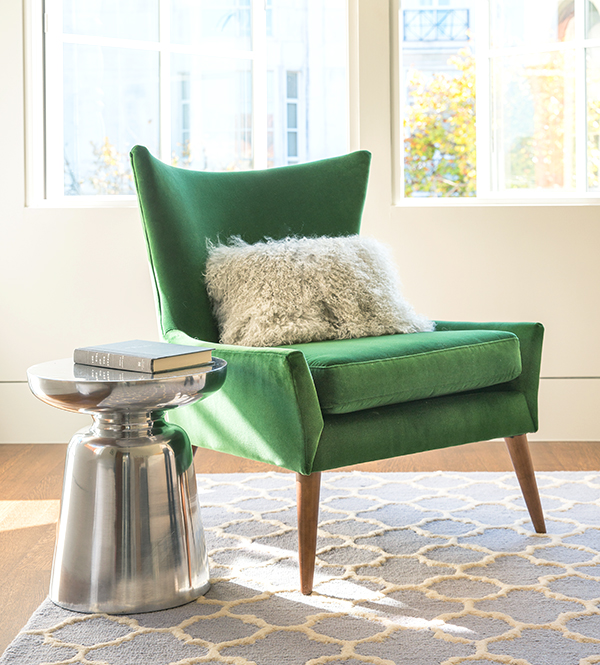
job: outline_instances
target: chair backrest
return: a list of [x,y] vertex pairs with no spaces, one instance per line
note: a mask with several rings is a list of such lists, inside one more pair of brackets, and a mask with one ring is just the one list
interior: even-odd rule
[[239,236],[250,244],[268,237],[278,239],[288,236],[340,236],[358,234],[366,193],[371,153],[364,151],[309,163],[256,171],[232,172],[212,172],[192,171],[170,166],[153,157],[145,147],[135,146],[130,154],[154,282],[159,319],[163,334],[174,327],[198,339],[214,342],[218,341],[218,332],[204,284],[204,274],[207,251],[206,241],[224,241],[233,236]]

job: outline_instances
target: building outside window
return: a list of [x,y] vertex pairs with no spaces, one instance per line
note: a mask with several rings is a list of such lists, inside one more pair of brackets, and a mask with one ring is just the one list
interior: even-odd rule
[[347,0],[273,0],[266,5],[267,9],[266,66],[268,73],[269,133],[268,166],[277,166],[323,158],[348,151],[348,33]]
[[465,41],[469,39],[469,8],[447,8],[450,4],[449,0],[438,0],[438,6],[431,8],[423,8],[433,6],[433,0],[421,3],[421,9],[403,9],[403,42],[428,42]]
[[[33,35],[43,43],[43,57],[37,62],[39,87],[45,90],[44,112],[36,117],[42,138],[34,148],[45,167],[33,185],[38,198],[57,202],[70,198],[134,195],[134,188],[128,154],[134,144],[143,144],[164,161],[183,168],[218,171],[263,168],[341,154],[348,151],[347,12],[345,0],[213,0],[124,0],[95,4],[80,0],[45,0],[32,0],[44,15],[44,31]],[[290,97],[290,76],[295,77],[295,97]]]

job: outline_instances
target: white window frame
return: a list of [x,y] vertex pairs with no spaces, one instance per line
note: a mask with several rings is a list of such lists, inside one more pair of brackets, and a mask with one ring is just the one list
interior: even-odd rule
[[600,205],[600,192],[586,192],[587,170],[586,131],[576,131],[576,172],[578,192],[553,191],[509,190],[499,191],[493,188],[493,162],[498,159],[492,128],[494,120],[491,102],[490,74],[492,58],[500,55],[567,50],[574,50],[576,59],[576,128],[586,128],[586,98],[585,59],[586,47],[600,47],[600,39],[585,39],[585,0],[574,0],[577,19],[575,37],[572,41],[546,45],[540,48],[489,48],[489,2],[485,0],[478,5],[475,21],[477,36],[476,71],[476,86],[477,196],[473,197],[404,197],[403,114],[402,93],[404,82],[402,78],[401,0],[392,0],[390,24],[392,47],[392,74],[391,95],[392,99],[393,205],[403,207],[476,206],[492,205],[496,206],[549,205]]

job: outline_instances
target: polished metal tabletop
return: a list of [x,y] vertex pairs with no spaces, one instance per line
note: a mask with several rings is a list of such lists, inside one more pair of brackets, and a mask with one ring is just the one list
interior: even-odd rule
[[216,357],[211,364],[169,372],[151,374],[110,369],[72,363],[72,359],[68,358],[35,365],[27,370],[28,382],[33,394],[47,404],[69,411],[87,413],[94,413],[124,411],[164,410],[191,403],[219,389],[225,380],[227,362]]

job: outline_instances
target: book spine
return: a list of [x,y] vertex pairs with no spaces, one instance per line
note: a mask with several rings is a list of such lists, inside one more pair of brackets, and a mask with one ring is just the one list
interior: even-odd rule
[[118,354],[106,352],[100,352],[78,349],[74,353],[74,363],[83,364],[111,369],[119,369],[129,371],[135,371],[149,373],[153,373],[153,364],[151,358],[144,358],[122,354]]

